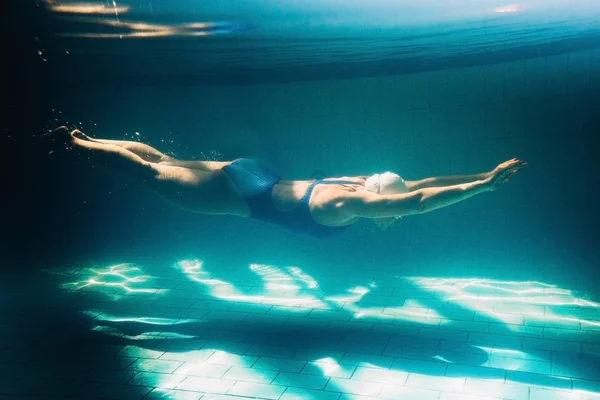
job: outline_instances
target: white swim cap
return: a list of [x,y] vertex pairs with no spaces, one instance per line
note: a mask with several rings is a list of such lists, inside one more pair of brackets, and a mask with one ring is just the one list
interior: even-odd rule
[[372,192],[380,194],[390,194],[405,193],[409,192],[404,180],[402,177],[389,171],[382,174],[376,174],[368,178],[365,184],[366,190]]

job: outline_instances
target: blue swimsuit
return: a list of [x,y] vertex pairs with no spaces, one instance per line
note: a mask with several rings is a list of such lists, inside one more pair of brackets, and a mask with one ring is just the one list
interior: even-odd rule
[[354,184],[354,182],[339,180],[332,180],[324,181],[320,179],[312,183],[296,208],[288,212],[284,212],[276,209],[271,198],[273,187],[281,181],[280,177],[258,161],[250,159],[240,159],[222,168],[239,190],[250,208],[252,218],[280,225],[295,232],[320,237],[329,237],[344,231],[348,227],[331,227],[317,223],[312,217],[309,207],[310,197],[315,186],[319,184]]

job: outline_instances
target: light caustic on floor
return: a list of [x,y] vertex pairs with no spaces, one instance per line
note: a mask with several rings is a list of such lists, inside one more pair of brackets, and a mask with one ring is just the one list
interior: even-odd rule
[[144,388],[140,398],[187,398],[234,399],[240,395],[268,399],[471,399],[600,399],[600,305],[584,296],[552,284],[533,281],[504,281],[476,278],[470,279],[399,277],[384,283],[371,282],[332,293],[300,268],[250,264],[250,278],[212,274],[200,260],[182,260],[160,276],[146,275],[142,266],[126,264],[78,270],[61,286],[75,295],[86,294],[88,309],[82,310],[94,323],[94,330],[124,340],[117,356],[131,361],[124,368],[134,373],[123,385]]

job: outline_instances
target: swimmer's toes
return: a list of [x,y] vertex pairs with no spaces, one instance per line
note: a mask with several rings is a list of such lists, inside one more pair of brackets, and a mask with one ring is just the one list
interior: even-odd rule
[[83,140],[89,141],[91,139],[81,131],[77,129],[75,129],[69,134],[73,137]]

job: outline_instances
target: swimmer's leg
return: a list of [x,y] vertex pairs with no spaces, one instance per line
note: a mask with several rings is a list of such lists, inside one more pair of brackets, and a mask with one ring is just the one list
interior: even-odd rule
[[66,127],[59,127],[53,131],[52,136],[57,138],[56,142],[61,143],[67,143],[73,151],[80,155],[85,157],[93,162],[104,165],[139,179],[145,183],[151,183],[157,180],[160,175],[160,170],[156,164],[147,161],[130,151],[122,147],[111,144],[99,143],[79,138],[77,132],[70,133]]
[[170,166],[174,166],[193,169],[205,171],[209,172],[212,171],[219,170],[228,165],[232,163],[232,161],[200,161],[196,160],[186,161],[173,159],[170,161],[165,162],[161,164]]
[[172,160],[172,158],[149,145],[133,141],[98,139],[90,137],[77,129],[71,132],[72,136],[79,139],[96,143],[98,143],[119,146],[137,155],[143,159],[150,162],[157,163],[164,162]]
[[123,148],[137,155],[148,162],[161,164],[169,166],[173,166],[208,171],[218,170],[231,163],[230,161],[223,162],[219,161],[198,161],[194,160],[190,161],[179,160],[169,156],[146,144],[132,141],[111,140],[91,138],[78,130],[72,132],[74,137],[93,142],[118,146]]

